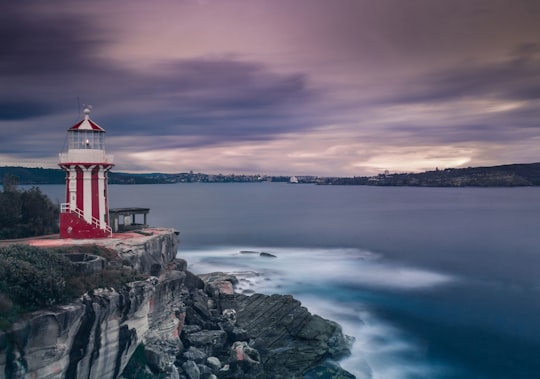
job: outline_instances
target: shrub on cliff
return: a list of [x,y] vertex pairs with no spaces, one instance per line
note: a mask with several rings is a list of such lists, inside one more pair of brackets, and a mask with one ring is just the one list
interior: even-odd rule
[[59,211],[58,206],[54,203],[36,187],[26,190],[18,190],[12,178],[4,179],[3,191],[0,192],[0,239],[20,238],[57,233],[58,231],[58,219]]
[[63,255],[47,250],[25,245],[12,245],[0,249],[0,292],[9,297],[12,302],[24,309],[31,309],[48,306],[66,301],[72,294],[66,283],[66,279],[74,274],[73,267],[68,259]]
[[118,289],[126,283],[145,279],[149,276],[141,274],[129,267],[122,267],[118,264],[98,272],[86,275],[78,275],[72,263],[64,253],[81,252],[90,253],[102,256],[108,260],[121,260],[120,256],[112,250],[93,245],[54,249],[46,249],[25,245],[11,245],[0,248],[0,329],[4,328],[17,319],[19,314],[54,305],[66,303],[74,298],[94,289],[99,288],[110,287]]

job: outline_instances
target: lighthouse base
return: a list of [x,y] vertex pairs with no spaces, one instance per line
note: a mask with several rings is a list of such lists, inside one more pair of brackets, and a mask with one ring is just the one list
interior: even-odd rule
[[74,213],[60,213],[60,238],[82,239],[103,238],[111,237],[111,232],[108,230],[101,229],[94,225],[87,222]]

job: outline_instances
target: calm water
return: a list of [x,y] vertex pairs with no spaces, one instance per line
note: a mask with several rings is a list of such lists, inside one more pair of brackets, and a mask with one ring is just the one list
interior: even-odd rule
[[[314,312],[342,323],[346,333],[356,337],[353,356],[342,364],[360,377],[371,371],[372,378],[540,378],[540,372],[540,203],[540,188],[468,188],[460,189],[392,188],[266,184],[194,184],[110,186],[110,207],[139,206],[151,208],[149,219],[153,226],[176,227],[181,233],[180,256],[186,258],[195,273],[224,270],[241,272],[243,290],[292,293]],[[63,186],[41,186],[42,190],[54,199],[63,200]],[[241,249],[271,252],[278,258],[263,258],[253,254],[240,254]]]

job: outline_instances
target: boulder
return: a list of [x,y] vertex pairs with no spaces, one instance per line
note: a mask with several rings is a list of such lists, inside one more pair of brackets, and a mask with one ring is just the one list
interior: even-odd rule
[[238,279],[233,275],[226,273],[218,272],[211,273],[200,275],[201,279],[205,282],[206,286],[206,290],[209,295],[213,297],[219,296],[219,294],[234,294],[234,288],[238,283]]
[[230,361],[231,363],[235,363],[242,362],[246,363],[250,365],[259,365],[261,360],[259,352],[255,349],[251,348],[246,342],[236,342],[231,346]]
[[265,375],[271,376],[295,376],[308,370],[326,358],[339,354],[340,358],[350,353],[350,347],[348,339],[344,337],[338,324],[315,315],[311,315],[308,311],[299,301],[288,295],[273,295],[269,296],[260,294],[249,296],[236,294],[237,310],[237,326],[246,330],[252,342],[250,345],[260,353]]
[[201,378],[202,379],[204,379],[213,374],[213,370],[208,366],[203,364],[199,364],[196,366],[198,366]]
[[208,307],[208,297],[204,291],[200,289],[195,289],[190,292],[189,297],[185,299],[186,311],[185,323],[189,325],[197,325],[204,329],[216,329],[215,321]]
[[186,335],[185,340],[189,346],[193,346],[204,352],[209,356],[215,355],[220,353],[223,349],[227,340],[227,333],[222,330],[202,330],[202,331],[189,334]]
[[203,289],[204,287],[204,283],[202,279],[189,271],[186,271],[186,275],[187,273],[185,284],[186,288],[191,289],[189,290],[198,289]]
[[249,341],[250,337],[248,332],[245,329],[237,327],[235,327],[231,329],[233,330],[228,331],[229,340],[234,342],[239,341]]
[[357,379],[354,375],[346,371],[339,366],[336,362],[331,361],[327,361],[312,368],[305,373],[303,379]]
[[226,309],[224,310],[223,310],[222,314],[224,317],[230,324],[235,325],[236,323],[236,311],[233,309]]
[[166,371],[169,366],[166,355],[163,354],[161,350],[150,346],[145,346],[144,352],[145,360],[146,358],[146,363],[151,370],[155,373],[161,373]]
[[199,368],[195,362],[194,361],[188,360],[182,364],[182,368],[188,379],[200,379],[200,372]]
[[190,347],[187,351],[183,353],[183,357],[187,360],[193,361],[198,363],[202,363],[206,360],[207,356],[205,352],[195,347]]
[[259,352],[255,349],[251,347],[245,342],[235,342],[231,347],[229,359],[229,368],[228,375],[223,376],[227,378],[231,377],[236,378],[251,378],[259,376],[262,372],[261,358]]
[[216,357],[208,357],[206,363],[208,367],[210,367],[216,374],[221,368],[221,364],[220,360]]

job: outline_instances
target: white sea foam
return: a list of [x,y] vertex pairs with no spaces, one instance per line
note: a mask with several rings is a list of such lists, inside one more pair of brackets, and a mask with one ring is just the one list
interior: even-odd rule
[[[383,261],[379,255],[356,249],[316,249],[282,248],[263,249],[251,248],[228,248],[214,248],[210,250],[182,251],[179,256],[188,258],[191,270],[198,273],[220,270],[229,272],[247,270],[255,270],[268,275],[275,274],[268,279],[274,280],[284,278],[298,282],[329,281],[337,281],[354,285],[363,285],[367,287],[383,287],[391,289],[417,290],[446,284],[456,279],[449,275]],[[241,254],[242,250],[274,253],[277,258],[269,258],[261,257],[257,254]]]
[[[355,337],[350,357],[343,360],[340,365],[359,378],[370,377],[374,379],[400,379],[423,378],[435,378],[441,367],[437,365],[425,364],[418,363],[426,360],[420,358],[424,355],[424,347],[411,336],[391,325],[378,319],[363,304],[344,304],[329,299],[312,296],[301,296],[300,300],[311,312],[336,321],[342,326],[344,334]],[[371,376],[365,374],[369,369]]]
[[[226,247],[180,252],[179,256],[188,260],[190,270],[196,273],[219,271],[235,273],[240,281],[237,291],[253,290],[263,293],[290,293],[300,300],[311,312],[336,321],[343,327],[344,333],[355,338],[351,356],[341,362],[343,367],[360,378],[368,377],[367,372],[374,379],[404,379],[437,377],[436,371],[441,368],[435,365],[420,364],[423,353],[422,345],[399,329],[377,318],[357,293],[371,288],[396,291],[420,291],[449,283],[457,279],[448,275],[412,267],[403,266],[385,261],[380,255],[356,249],[323,249],[279,248],[266,249],[243,247]],[[258,254],[241,253],[242,250],[273,253],[277,258],[262,257]]]

